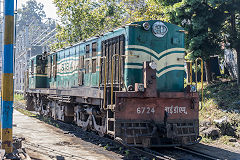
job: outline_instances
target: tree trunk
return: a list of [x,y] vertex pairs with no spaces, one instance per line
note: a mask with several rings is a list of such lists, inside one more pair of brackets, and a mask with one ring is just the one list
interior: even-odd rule
[[240,48],[238,47],[234,48],[236,49],[237,55],[237,84],[239,87],[240,83]]
[[206,80],[208,84],[212,82],[211,68],[210,59],[207,59],[205,62],[205,68],[206,76]]
[[[237,37],[236,22],[236,16],[234,11],[231,15],[231,23],[232,37],[233,41],[230,43],[234,43],[237,42]],[[235,49],[237,53],[237,84],[239,87],[240,83],[240,49],[239,44],[235,45],[237,44],[232,44]]]

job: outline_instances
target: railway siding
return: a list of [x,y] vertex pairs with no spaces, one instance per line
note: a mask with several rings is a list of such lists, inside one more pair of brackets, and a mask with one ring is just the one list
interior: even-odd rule
[[67,133],[58,128],[54,127],[39,120],[35,118],[29,117],[15,110],[14,111],[14,136],[20,137],[24,137],[26,139],[23,143],[23,147],[25,147],[27,151],[32,158],[45,159],[57,159],[61,158],[68,159],[98,160],[107,159],[105,160],[116,159],[121,159],[121,155],[105,150],[104,148],[85,141],[70,134],[65,134]]

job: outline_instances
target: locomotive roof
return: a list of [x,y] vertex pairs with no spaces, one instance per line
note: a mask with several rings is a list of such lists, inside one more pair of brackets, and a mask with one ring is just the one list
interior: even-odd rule
[[144,21],[134,22],[127,24],[124,25],[116,28],[112,30],[107,32],[100,35],[94,36],[85,40],[83,40],[79,42],[73,44],[63,48],[55,50],[56,51],[50,52],[49,56],[50,55],[60,51],[73,47],[84,43],[88,43],[87,42],[95,40],[110,34],[124,28],[128,26],[131,26],[140,27],[142,23],[147,22],[154,22],[159,21],[165,23],[171,24],[172,25],[176,25],[174,24],[173,24],[159,20],[151,20],[147,21]]

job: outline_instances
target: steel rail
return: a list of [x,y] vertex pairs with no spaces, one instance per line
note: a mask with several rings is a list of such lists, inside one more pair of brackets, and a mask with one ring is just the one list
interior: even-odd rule
[[130,147],[132,151],[137,151],[135,152],[140,153],[147,157],[157,160],[175,160],[175,159],[168,156],[160,153],[158,152],[152,151],[154,150],[146,149],[145,147],[145,150],[143,149],[138,148],[134,147]]
[[194,150],[184,147],[176,147],[174,148],[182,151],[187,152],[191,154],[196,155],[205,159],[210,160],[220,160],[220,158],[209,155],[198,151]]
[[[25,147],[26,148],[30,150],[33,150],[40,153],[41,154],[53,157],[53,156],[58,155],[66,158],[67,157],[73,159],[75,159],[80,160],[78,159],[89,160],[86,158],[82,157],[78,155],[69,154],[65,152],[50,148],[50,147],[45,146],[37,144],[36,144],[29,142],[24,141],[23,144]],[[40,149],[43,151],[38,150]],[[37,149],[34,149],[35,148]],[[45,151],[47,152],[44,152]],[[52,154],[49,154],[50,153]]]
[[168,156],[152,150],[147,148],[138,148],[131,146],[130,146],[124,142],[123,141],[121,138],[117,137],[116,139],[115,137],[115,141],[124,146],[132,151],[136,153],[139,153],[149,158],[151,158],[157,160],[176,160]]

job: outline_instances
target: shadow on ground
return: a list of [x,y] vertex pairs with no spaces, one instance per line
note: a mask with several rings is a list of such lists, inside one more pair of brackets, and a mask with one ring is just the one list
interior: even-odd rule
[[220,109],[225,110],[229,112],[233,112],[237,110],[240,110],[240,88],[238,88],[237,83],[236,81],[229,81],[225,80],[227,81],[214,82],[216,83],[207,86],[204,90],[204,98],[207,99],[213,99],[216,104],[218,109]]
[[[91,132],[86,132],[84,131],[79,127],[73,124],[68,124],[60,121],[56,121],[51,118],[41,117],[43,116],[37,116],[38,119],[42,121],[46,122],[64,131],[65,134],[71,134],[83,140],[102,147],[105,149],[116,153],[122,155],[123,159],[135,160],[142,159],[147,160],[147,158],[141,155],[135,153],[129,152],[129,150],[118,143],[109,138],[103,137],[98,136],[97,133]],[[197,145],[188,146],[188,148],[216,157],[220,159],[228,159],[235,160],[240,159],[240,154],[219,148],[207,145],[201,144],[195,144]],[[173,153],[177,151],[173,148],[163,148],[161,149],[157,149],[158,151],[171,157],[171,155],[174,157]],[[181,155],[185,155],[182,152]],[[183,157],[184,160],[187,157]],[[178,158],[176,159],[179,159],[179,155]]]
[[[90,131],[84,131],[79,127],[74,124],[71,124],[56,120],[53,119],[49,117],[44,117],[40,115],[36,115],[38,116],[31,116],[38,119],[41,121],[45,122],[58,128],[62,130],[64,134],[68,134],[74,136],[83,140],[91,143],[109,151],[111,151],[121,155],[123,160],[132,160],[145,159],[147,158],[143,156],[135,153],[133,153],[127,149],[127,148],[113,140],[109,137],[100,137],[97,133]],[[58,145],[70,145],[70,143],[68,142],[63,142],[60,144],[55,144]],[[61,157],[58,158],[61,159]]]
[[219,148],[199,143],[201,144],[198,144],[191,146],[186,147],[194,150],[197,150],[199,152],[205,153],[209,155],[211,155],[220,159],[235,160],[239,160],[240,158],[240,151],[239,153],[233,152]]

